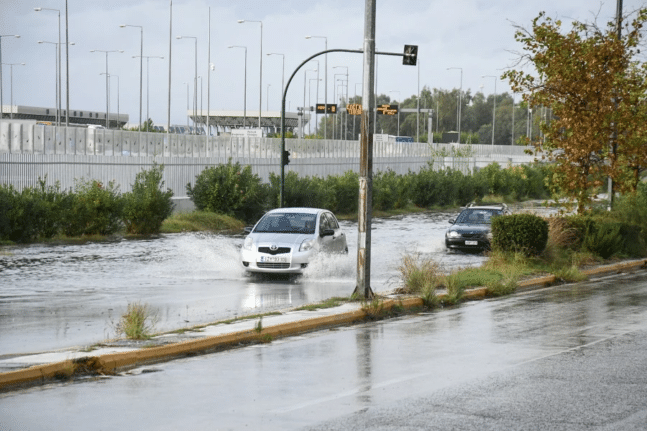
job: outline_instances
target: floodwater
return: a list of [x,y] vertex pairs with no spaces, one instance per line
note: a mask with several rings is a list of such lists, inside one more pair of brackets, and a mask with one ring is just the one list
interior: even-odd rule
[[[244,237],[197,233],[173,234],[151,239],[91,243],[80,245],[34,245],[5,248],[0,253],[0,356],[41,351],[94,343],[116,337],[116,324],[129,303],[142,302],[156,311],[156,331],[169,330],[240,316],[290,308],[336,296],[350,296],[356,283],[357,223],[341,222],[348,241],[349,254],[342,256],[320,256],[298,277],[266,277],[246,274],[239,260],[239,250]],[[459,267],[478,265],[485,260],[484,256],[445,252],[444,234],[454,213],[427,213],[372,220],[371,288],[378,293],[389,292],[400,285],[398,266],[406,252],[437,260],[447,271]]]

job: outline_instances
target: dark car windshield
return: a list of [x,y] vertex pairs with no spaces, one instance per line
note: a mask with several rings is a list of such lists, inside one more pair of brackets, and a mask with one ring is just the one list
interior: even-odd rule
[[255,227],[254,232],[265,233],[288,233],[311,234],[315,234],[316,214],[304,213],[271,213],[264,216]]
[[456,221],[457,224],[491,224],[492,217],[502,214],[502,211],[497,210],[481,209],[466,209],[460,213]]

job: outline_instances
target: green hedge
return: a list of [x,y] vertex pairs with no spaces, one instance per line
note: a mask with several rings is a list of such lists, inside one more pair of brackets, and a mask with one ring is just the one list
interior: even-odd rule
[[530,214],[515,214],[492,218],[492,248],[507,252],[519,252],[529,255],[538,255],[545,249],[548,238],[548,225],[547,221],[540,217]]
[[0,185],[0,241],[9,241],[23,243],[52,238],[57,235],[77,236],[98,234],[103,235],[113,234],[126,225],[131,233],[159,233],[161,222],[173,211],[172,192],[159,190],[163,184],[162,178],[163,166],[154,165],[151,170],[138,173],[132,192],[122,196],[113,182],[104,185],[98,180],[77,179],[74,191],[61,191],[58,183],[53,186],[46,186],[46,179],[39,179],[39,186],[25,188],[20,192],[10,185]]

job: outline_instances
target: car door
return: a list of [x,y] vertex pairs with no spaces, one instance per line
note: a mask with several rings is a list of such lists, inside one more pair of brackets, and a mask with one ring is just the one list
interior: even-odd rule
[[331,212],[325,213],[328,220],[329,229],[331,229],[334,231],[334,235],[332,237],[331,249],[330,251],[338,253],[345,252],[347,245],[345,235],[342,231],[336,218]]

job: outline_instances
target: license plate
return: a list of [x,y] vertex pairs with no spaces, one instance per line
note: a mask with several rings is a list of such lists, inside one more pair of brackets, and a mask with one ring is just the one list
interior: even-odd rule
[[291,259],[287,256],[261,256],[259,262],[264,263],[289,263]]
[[478,241],[468,240],[466,240],[465,243],[465,245],[470,246],[476,246],[478,245]]

